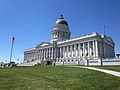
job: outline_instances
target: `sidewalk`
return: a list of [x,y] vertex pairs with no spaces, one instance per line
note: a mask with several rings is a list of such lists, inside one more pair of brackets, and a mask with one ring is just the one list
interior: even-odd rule
[[102,72],[113,75],[119,77],[120,77],[120,72],[110,70],[100,69],[91,67],[79,66],[69,66],[72,67],[76,67],[89,69],[98,71]]

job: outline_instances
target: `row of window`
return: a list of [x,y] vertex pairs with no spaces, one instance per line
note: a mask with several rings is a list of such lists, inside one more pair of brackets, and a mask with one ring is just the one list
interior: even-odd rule
[[[50,55],[44,55],[46,56],[41,56],[41,58],[52,58],[50,57],[54,58],[56,56],[52,55],[54,56]],[[88,53],[85,54],[85,56],[82,52],[81,55],[78,53],[77,56],[82,56],[80,57],[87,56],[88,56]],[[73,54],[74,55],[71,54],[69,55],[65,55],[66,58],[67,57],[75,57],[77,55]],[[61,57],[62,58],[65,56],[63,54],[59,55],[56,57],[59,58]],[[91,51],[90,56],[93,56],[94,53],[92,52]]]
[[74,60],[73,59],[71,60],[57,60],[57,62],[64,62],[62,61],[66,62],[70,62],[73,61],[71,62],[78,61],[78,59]]
[[66,29],[64,30],[69,30],[69,28],[63,24],[61,25],[57,25],[53,28],[53,32],[55,30],[61,29],[59,30],[63,29],[62,30]]
[[52,34],[52,37],[55,38],[62,38],[62,37],[66,38],[70,38],[70,34],[68,32],[64,32],[60,31],[62,32],[56,32]]

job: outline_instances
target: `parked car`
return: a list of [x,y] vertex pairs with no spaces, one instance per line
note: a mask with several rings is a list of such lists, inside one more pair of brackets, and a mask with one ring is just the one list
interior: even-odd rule
[[16,63],[12,61],[13,62],[8,63],[8,66],[13,66],[11,67],[16,66],[18,65]]

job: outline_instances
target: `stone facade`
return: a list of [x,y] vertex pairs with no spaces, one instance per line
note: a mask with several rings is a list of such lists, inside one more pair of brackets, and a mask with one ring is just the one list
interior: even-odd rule
[[52,37],[51,42],[43,42],[39,44],[35,47],[30,49],[26,49],[24,52],[24,63],[31,62],[35,61],[41,64],[57,64],[59,63],[64,64],[64,62],[71,62],[95,58],[93,59],[104,58],[114,58],[115,56],[114,47],[115,45],[111,37],[108,37],[104,35],[101,35],[95,32],[92,33],[87,35],[81,36],[75,38],[71,38],[71,33],[69,29],[68,23],[66,21],[63,17],[63,15],[62,14],[58,20],[57,20],[53,29],[51,33],[52,33]]

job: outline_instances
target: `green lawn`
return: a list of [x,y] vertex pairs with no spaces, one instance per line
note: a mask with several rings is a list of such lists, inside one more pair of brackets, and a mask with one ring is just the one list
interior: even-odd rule
[[116,71],[120,72],[120,66],[104,66],[100,67],[96,66],[98,68],[100,68],[110,70]]
[[99,72],[85,69],[79,68],[74,68],[66,66],[38,66],[34,67],[20,67],[4,68],[0,68],[0,90],[120,90],[120,84],[119,86],[120,80],[120,78],[114,76]]

